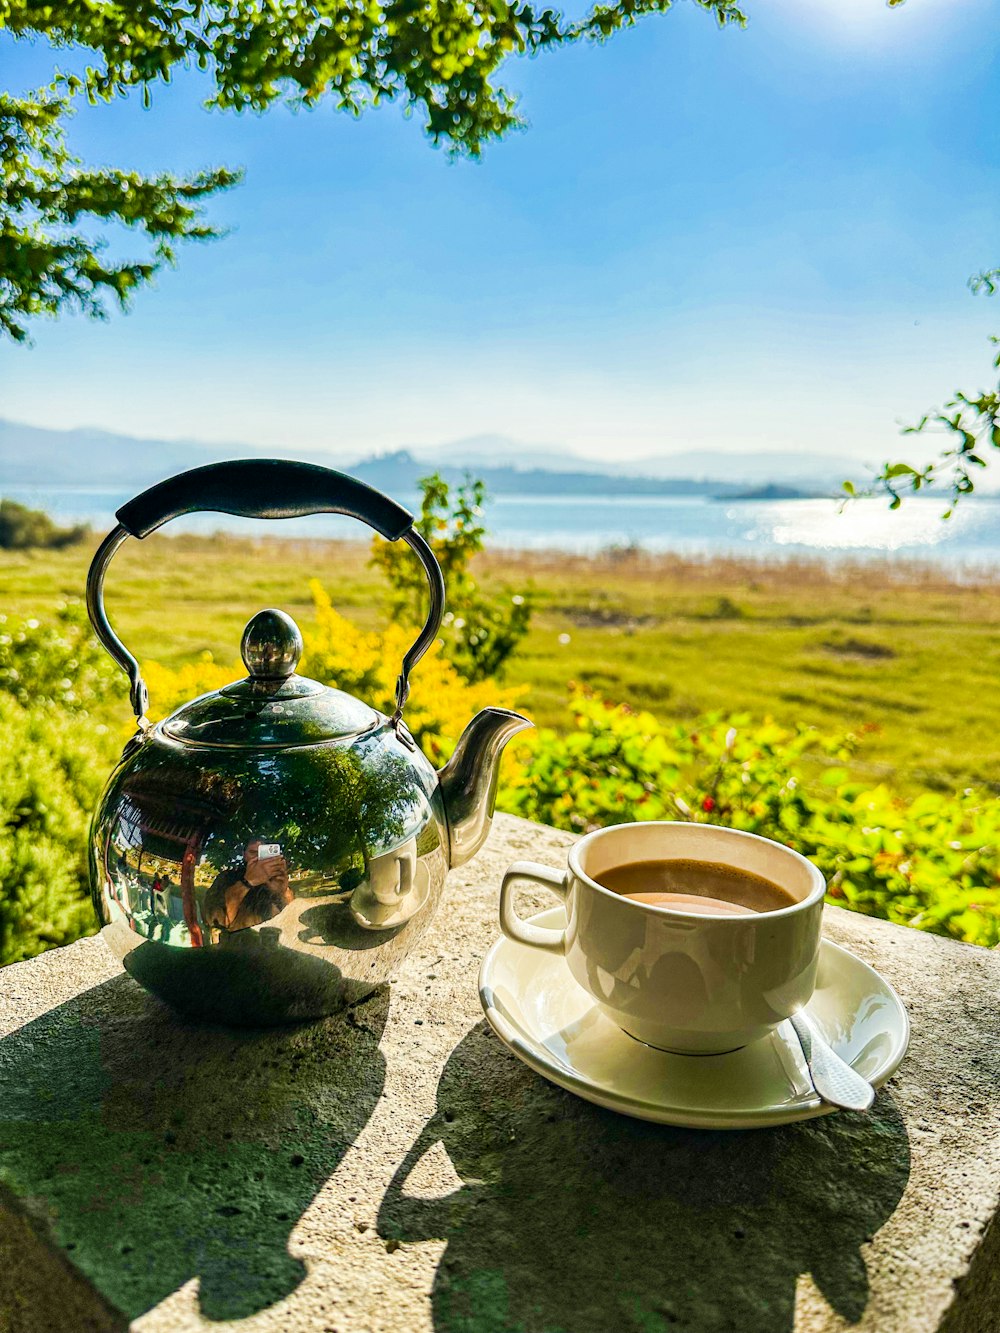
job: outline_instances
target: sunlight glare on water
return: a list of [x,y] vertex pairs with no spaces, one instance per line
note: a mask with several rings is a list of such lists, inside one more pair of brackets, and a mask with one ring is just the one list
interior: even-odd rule
[[960,537],[974,519],[971,505],[959,510],[947,521],[942,518],[944,503],[906,503],[897,511],[890,510],[885,500],[869,499],[854,501],[842,507],[839,501],[819,500],[769,503],[748,538],[781,547],[809,548],[819,552],[852,551],[917,552]]

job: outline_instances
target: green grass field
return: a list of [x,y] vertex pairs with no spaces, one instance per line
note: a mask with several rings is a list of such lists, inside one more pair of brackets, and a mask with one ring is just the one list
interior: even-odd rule
[[[1000,789],[1000,706],[994,694],[993,672],[1000,667],[1000,588],[985,579],[958,584],[939,572],[921,566],[836,567],[802,561],[778,564],[621,554],[590,559],[553,553],[483,555],[477,568],[483,584],[534,590],[537,607],[531,632],[509,670],[508,679],[531,687],[524,704],[540,723],[558,727],[566,723],[566,682],[574,679],[615,700],[648,707],[662,717],[689,717],[707,710],[745,711],[786,721],[807,721],[832,730],[874,725],[855,766],[859,776],[887,779],[901,790],[989,783]],[[221,661],[236,660],[242,624],[261,606],[278,604],[306,623],[311,614],[307,580],[322,578],[341,612],[369,627],[383,615],[381,578],[367,566],[368,547],[318,542],[156,536],[125,547],[112,567],[105,591],[112,620],[136,655],[174,665],[207,648]],[[82,597],[91,547],[52,552],[0,553],[0,611],[42,617],[64,599]]]

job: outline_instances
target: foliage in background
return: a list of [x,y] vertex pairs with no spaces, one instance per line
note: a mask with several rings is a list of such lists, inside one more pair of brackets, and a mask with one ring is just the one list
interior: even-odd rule
[[[811,856],[829,878],[831,899],[861,912],[980,944],[1000,943],[1000,802],[974,789],[900,799],[884,786],[851,782],[843,766],[853,755],[858,738],[715,714],[681,725],[575,690],[568,731],[529,733],[513,742],[503,766],[498,808],[576,831],[631,819],[679,818],[722,823],[775,838]],[[88,637],[81,608],[71,605],[51,624],[4,622],[0,636],[0,961],[12,961],[74,938],[94,927],[86,892],[84,854],[88,815],[128,733],[124,679]],[[319,583],[312,584],[317,623],[307,630],[304,670],[391,712],[399,660],[411,636],[399,626],[368,634],[337,613]],[[463,681],[436,645],[417,668],[407,720],[432,762],[443,763],[468,719],[487,704],[518,707],[523,689]],[[219,665],[206,654],[176,670],[145,663],[156,716],[243,673],[237,666]]]
[[0,499],[0,548],[8,550],[21,550],[45,548],[56,549],[81,541],[90,530],[85,524],[62,528],[55,524],[48,514],[43,511],[33,510],[17,502],[7,499]]
[[[395,688],[402,658],[414,638],[408,627],[392,623],[382,632],[365,633],[333,609],[330,598],[316,579],[310,583],[316,611],[316,628],[305,632],[304,670],[309,675],[358,696],[390,716],[395,707]],[[413,672],[411,695],[404,714],[408,728],[434,764],[445,763],[465,725],[481,709],[490,705],[515,709],[526,690],[524,686],[502,687],[491,681],[468,682],[458,673],[439,642],[432,645]]]
[[72,714],[53,706],[24,707],[0,692],[0,963],[15,962],[93,932],[97,925],[89,896],[86,862],[87,834],[91,812],[120,748],[120,739],[113,737],[108,727],[82,714]]
[[147,715],[151,721],[156,722],[170,715],[182,704],[206,693],[213,692],[234,681],[245,677],[247,671],[243,665],[217,663],[212,653],[204,650],[195,660],[185,663],[176,669],[164,666],[152,659],[142,662],[142,675],[148,688],[150,699]]
[[[181,178],[166,173],[150,176],[108,168],[85,168],[66,148],[63,129],[80,82],[68,79],[61,90],[43,89],[24,99],[0,91],[0,331],[16,341],[26,341],[31,319],[73,308],[98,319],[106,316],[108,298],[125,307],[135,288],[150,281],[159,267],[173,262],[178,241],[209,239],[219,234],[201,221],[200,200],[237,182],[240,173],[219,169]],[[146,256],[132,261],[108,258],[106,241],[94,230],[111,226],[144,234]],[[40,24],[52,8],[32,6]]]
[[[153,86],[169,82],[175,68],[199,67],[215,83],[208,106],[262,112],[279,100],[308,108],[325,99],[356,116],[366,108],[397,100],[418,115],[432,140],[475,157],[485,143],[522,124],[513,97],[497,80],[505,59],[586,40],[601,42],[643,16],[668,10],[672,0],[599,0],[576,20],[520,0],[388,0],[380,6],[328,0],[318,4],[250,3],[245,0],[146,0],[141,6],[59,0],[0,0],[0,32],[59,48],[82,48],[89,62],[81,78],[56,75],[51,86],[21,98],[0,90],[0,333],[24,341],[30,319],[68,308],[103,318],[108,297],[123,303],[173,257],[175,242],[217,234],[200,220],[199,201],[238,180],[241,173],[222,168],[180,177],[85,167],[66,150],[62,130],[76,95],[84,92],[90,102],[111,101],[139,87],[148,107]],[[125,262],[109,261],[92,225],[114,223],[143,232],[150,243],[147,257]],[[723,26],[746,22],[735,0],[694,0]]]
[[866,914],[982,945],[1000,944],[1000,805],[993,796],[970,789],[956,795],[927,793],[907,802],[884,787],[849,782],[841,763],[854,753],[857,737],[824,735],[811,728],[788,728],[740,717],[708,716],[691,726],[663,723],[652,716],[577,691],[571,700],[575,726],[565,734],[546,731],[515,744],[516,769],[507,768],[499,800],[501,808],[575,832],[631,820],[678,819],[722,824],[759,834],[792,846],[814,861],[828,878],[830,900]]
[[[916,425],[905,429],[905,434],[920,434],[930,431],[942,432],[951,438],[935,460],[920,468],[903,461],[885,463],[874,484],[890,497],[890,508],[899,508],[905,495],[914,494],[933,486],[946,486],[950,496],[950,506],[942,517],[949,518],[959,500],[975,491],[976,474],[987,466],[991,449],[1000,449],[1000,384],[999,380],[992,388],[968,392],[957,391],[944,407],[927,412]],[[991,269],[972,276],[968,282],[972,292],[994,295],[1000,284],[1000,269]],[[843,488],[849,497],[856,494],[854,484],[846,481]],[[1000,350],[993,357],[993,370],[1000,370]],[[995,348],[1000,348],[1000,336],[989,339]]]
[[91,638],[83,609],[77,604],[64,607],[53,624],[0,618],[0,963],[17,961],[96,929],[86,878],[86,835],[91,811],[121,747],[121,739],[93,712],[113,697],[125,697],[114,668]]
[[48,704],[73,713],[94,712],[110,699],[126,697],[124,677],[94,639],[84,605],[78,601],[62,604],[52,622],[0,616],[0,692],[9,694],[26,707]]
[[[448,603],[442,628],[445,655],[461,676],[472,683],[502,676],[505,665],[529,630],[532,611],[531,592],[518,592],[507,588],[488,593],[479,588],[469,569],[472,558],[482,550],[487,530],[481,517],[487,496],[484,482],[470,477],[454,490],[436,473],[419,481],[422,494],[421,509],[414,527],[431,547],[443,571]],[[375,538],[372,544],[372,564],[384,574],[389,584],[387,603],[390,614],[399,622],[416,627],[423,623],[427,611],[428,595],[426,576],[410,548],[399,542],[391,543]]]

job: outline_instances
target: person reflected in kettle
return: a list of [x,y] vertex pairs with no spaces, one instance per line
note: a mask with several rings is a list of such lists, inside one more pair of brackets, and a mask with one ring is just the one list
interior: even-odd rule
[[160,929],[160,937],[164,943],[169,940],[170,929],[169,902],[171,884],[168,875],[161,878],[158,874],[154,879],[151,891],[151,905],[152,919],[149,938],[156,940],[158,925]]
[[221,871],[207,891],[204,903],[204,916],[207,924],[229,932],[235,932],[272,919],[293,899],[289,883],[287,863],[277,844],[266,844],[255,838],[247,845],[242,866]]

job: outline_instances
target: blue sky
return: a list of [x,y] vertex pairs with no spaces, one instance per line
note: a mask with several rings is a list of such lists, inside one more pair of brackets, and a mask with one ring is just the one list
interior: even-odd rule
[[[451,161],[393,107],[355,121],[330,109],[249,117],[201,110],[204,85],[191,75],[156,93],[149,112],[137,100],[80,112],[71,143],[86,160],[181,171],[221,162],[246,166],[246,184],[210,205],[212,219],[233,229],[224,241],[183,251],[179,266],[104,326],[73,317],[36,325],[33,348],[0,347],[0,416],[52,427],[87,425],[140,435],[327,448],[346,456],[494,432],[525,444],[617,460],[701,447],[835,452],[876,461],[899,450],[898,427],[957,388],[986,386],[991,361],[986,335],[1000,329],[1000,301],[969,295],[968,274],[1000,259],[1000,167],[995,130],[1000,74],[993,0],[913,0],[890,12],[880,0],[748,0],[749,29],[719,31],[708,16],[682,0],[669,15],[644,21],[604,47],[569,49],[507,66],[531,128],[487,149],[483,162]],[[21,89],[48,77],[50,52],[0,39],[0,67],[5,85]]]

